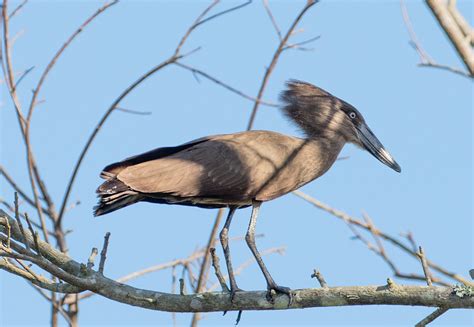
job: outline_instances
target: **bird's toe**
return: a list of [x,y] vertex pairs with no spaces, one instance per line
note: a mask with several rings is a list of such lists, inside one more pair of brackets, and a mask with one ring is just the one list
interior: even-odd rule
[[278,293],[287,295],[289,298],[289,304],[287,305],[291,305],[293,297],[291,289],[288,287],[280,286],[275,284],[273,285],[268,285],[267,290],[268,288],[267,294],[266,296],[268,301],[274,303],[275,298]]
[[235,297],[237,292],[241,292],[245,291],[237,287],[233,288],[230,291],[231,302],[234,303],[235,301]]

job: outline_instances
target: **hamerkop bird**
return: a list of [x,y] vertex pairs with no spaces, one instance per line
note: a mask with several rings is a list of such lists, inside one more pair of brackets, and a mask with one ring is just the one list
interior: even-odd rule
[[270,131],[250,131],[204,137],[175,147],[162,147],[112,164],[104,168],[100,176],[106,180],[97,190],[100,200],[95,209],[95,216],[103,215],[140,201],[157,203],[187,205],[208,208],[229,208],[229,212],[220,236],[228,270],[231,289],[231,300],[239,289],[234,278],[228,242],[228,232],[235,209],[253,206],[250,222],[245,239],[266,279],[267,289],[290,295],[290,289],[276,284],[264,264],[255,244],[255,231],[259,209],[262,203],[279,197],[299,188],[324,174],[332,166],[345,143],[352,143],[365,149],[383,163],[398,172],[402,171],[400,167],[382,145],[366,124],[361,114],[352,105],[309,83],[292,80],[287,83],[287,88],[281,95],[283,113],[299,126],[307,136],[303,139]]

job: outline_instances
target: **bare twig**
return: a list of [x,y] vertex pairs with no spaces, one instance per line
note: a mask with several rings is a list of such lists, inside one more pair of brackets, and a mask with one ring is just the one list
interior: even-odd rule
[[[211,250],[214,246],[216,237],[218,230],[224,211],[224,209],[219,209],[212,229],[209,238],[205,251],[205,254],[201,266],[199,274],[198,281],[196,286],[195,293],[200,293],[203,289],[205,285],[205,282],[208,278],[208,273],[210,264],[211,254]],[[191,326],[195,327],[200,318],[199,313],[195,313],[192,318]]]
[[436,319],[443,314],[448,311],[448,308],[444,308],[440,307],[432,313],[419,322],[414,326],[419,327],[423,327],[427,325]]
[[381,240],[380,241],[379,232],[377,228],[376,228],[372,220],[365,211],[362,215],[369,229],[369,231],[372,235],[377,245],[378,249],[382,256],[387,257],[387,255],[384,247]]
[[52,297],[49,297],[44,290],[33,284],[30,284],[40,295],[54,306],[54,307],[61,315],[70,326],[73,326],[71,319],[68,314],[63,307],[52,299]]
[[5,224],[7,231],[6,230],[7,236],[6,245],[7,249],[10,249],[11,247],[11,226],[8,219],[7,221],[6,219],[6,224]]
[[29,266],[24,264],[22,261],[23,260],[15,259],[14,259],[18,264],[34,278],[37,280],[40,280],[40,278]]
[[200,270],[199,276],[196,288],[196,293],[203,291],[204,284],[207,279],[208,270],[210,265],[211,253],[210,249],[214,247],[216,237],[218,230],[224,211],[224,209],[219,209],[212,229],[209,238],[207,245],[205,249],[205,253]]
[[117,107],[116,110],[132,114],[141,115],[150,115],[153,113],[150,111],[141,111],[129,109],[121,107]]
[[263,3],[265,10],[267,13],[277,34],[278,38],[281,43],[282,40],[282,35],[277,23],[269,6],[268,1],[269,0],[264,0]]
[[410,244],[412,248],[412,251],[416,252],[418,248],[418,247],[414,239],[412,232],[409,231],[403,234],[402,232],[401,236],[403,236],[407,239]]
[[409,34],[410,38],[410,44],[417,52],[420,58],[420,62],[417,66],[424,67],[429,67],[436,68],[449,71],[453,73],[457,74],[461,76],[470,78],[471,76],[469,73],[461,69],[447,65],[439,64],[424,50],[421,44],[418,39],[411,22],[408,12],[407,8],[403,0],[400,0],[402,15],[404,22]]
[[420,58],[421,63],[425,64],[431,64],[435,62],[428,53],[424,49],[419,41],[415,32],[410,18],[408,12],[408,10],[404,1],[405,0],[400,0],[400,3],[402,14],[403,19],[411,40],[410,43],[418,53]]
[[118,0],[114,0],[105,4],[97,10],[79,26],[60,48],[53,57],[48,64],[40,77],[38,82],[33,92],[28,111],[27,118],[28,124],[31,119],[35,106],[36,100],[45,81],[49,73],[52,69],[62,54],[77,36],[98,16],[105,11],[110,7],[118,3]]
[[215,253],[215,248],[211,248],[210,250],[212,258],[212,265],[213,265],[216,276],[221,286],[223,292],[230,292],[230,291],[227,285],[220,268],[219,259]]
[[16,82],[13,88],[15,90],[16,90],[21,82],[35,67],[36,66],[31,66],[31,67],[25,70],[20,76]]
[[[303,192],[298,190],[292,193],[310,203],[318,208],[323,210],[338,218],[340,218],[350,226],[356,226],[369,231],[369,226],[365,223],[356,219],[341,211],[333,208],[327,205]],[[384,240],[387,241],[418,260],[417,252],[411,250],[410,246],[405,245],[394,237],[388,234],[376,229],[377,234]],[[455,273],[449,271],[437,264],[427,259],[428,266],[442,274],[459,282],[468,285],[474,285],[472,282]],[[397,273],[397,277],[421,280],[425,280],[424,276],[420,276],[412,274],[407,274]],[[377,248],[372,246],[372,250]],[[441,283],[441,280],[436,282]]]
[[[218,17],[229,13],[240,9],[252,3],[252,0],[250,0],[241,4],[222,11],[213,15],[212,15],[207,18],[200,20],[196,25],[196,27],[209,21],[214,19]],[[218,0],[215,2],[219,2],[219,0]]]
[[197,18],[184,35],[181,39],[176,49],[175,48],[174,56],[178,56],[180,52],[182,47],[195,28],[212,20],[218,17],[239,9],[249,5],[252,1],[248,1],[244,3],[212,15],[208,18],[204,18],[211,10],[215,6],[219,3],[219,0],[214,0]]
[[182,37],[179,42],[172,57],[178,57],[181,51],[182,47],[189,37],[194,29],[198,27],[203,19],[211,9],[219,3],[219,0],[213,0],[213,2],[203,10],[193,23],[188,29]]
[[64,292],[69,293],[80,292],[81,289],[66,283],[56,283],[42,276],[33,277],[31,274],[26,271],[19,268],[11,263],[5,258],[2,259],[4,260],[0,259],[0,269],[3,269],[11,273],[23,278],[27,280],[33,284],[44,289],[53,291],[58,292]]
[[[15,191],[29,204],[33,207],[35,207],[34,199],[33,201],[19,186],[8,173],[3,166],[0,165],[0,174],[3,175],[6,180]],[[47,212],[46,208],[41,209],[45,212]]]
[[448,71],[467,78],[471,78],[473,77],[466,72],[458,68],[447,65],[435,63],[419,63],[418,66],[420,67],[437,68],[439,69]]
[[34,230],[31,222],[27,213],[25,212],[24,216],[28,226],[30,233],[32,234],[35,246],[35,250],[39,256],[41,254],[38,242],[38,233],[35,231]]
[[[8,5],[8,1],[4,0],[2,8],[3,37],[2,43],[3,51],[1,51],[2,59],[2,69],[4,73],[6,83],[9,89],[9,93],[13,103],[21,129],[24,135],[24,126],[25,120],[23,114],[21,110],[21,106],[16,92],[14,88],[15,83],[11,57],[11,48],[9,36],[9,24]],[[5,56],[3,59],[3,52]]]
[[252,97],[233,87],[210,75],[203,71],[180,62],[175,62],[174,64],[180,67],[190,71],[194,74],[196,74],[204,77],[219,85],[232,92],[244,98],[254,102],[258,102],[264,105],[272,107],[278,107],[278,105],[273,103]]
[[28,1],[29,0],[25,0],[19,4],[9,15],[9,19],[11,20],[24,6]]
[[98,253],[98,249],[94,247],[93,249],[92,247],[91,253],[88,259],[87,266],[88,269],[92,269],[94,265],[95,257],[96,257]]
[[470,74],[463,70],[458,68],[447,65],[441,64],[436,63],[428,54],[422,47],[420,42],[418,40],[415,33],[410,20],[407,9],[403,1],[401,0],[401,5],[403,17],[406,26],[409,32],[411,40],[410,44],[412,45],[419,54],[421,63],[417,64],[422,67],[431,67],[449,71],[456,74],[469,78],[472,77],[472,71]]
[[[256,97],[258,101],[255,101],[251,114],[247,127],[247,130],[251,130],[253,126],[260,102],[268,82],[269,78],[275,67],[281,54],[294,30],[304,15],[317,1],[307,1],[305,5],[293,22],[285,35],[281,40],[274,54],[269,66],[266,70],[259,89],[257,97]],[[268,11],[270,7],[266,7]]]
[[323,276],[320,272],[319,270],[314,269],[314,271],[312,275],[311,274],[311,278],[315,278],[317,279],[319,283],[322,288],[327,288],[328,286],[328,285]]
[[424,252],[421,246],[420,245],[418,255],[420,259],[425,277],[427,285],[430,286],[432,286],[432,278],[429,269]]
[[[14,209],[10,204],[10,203],[6,201],[2,198],[0,198],[0,204],[4,205],[11,213],[14,213]],[[31,224],[37,228],[41,229],[41,225],[36,222],[32,221],[29,219]],[[49,230],[47,231],[50,236],[55,236],[55,234],[51,231]],[[24,219],[25,219],[25,215],[21,213],[20,212],[20,217]]]
[[474,54],[471,46],[470,45],[470,41],[465,38],[462,31],[450,13],[445,2],[441,0],[425,0],[428,6],[449,39],[455,48],[458,54],[461,58],[469,72],[471,76],[474,76]]
[[30,249],[29,243],[26,237],[26,235],[22,224],[20,218],[19,211],[18,194],[16,191],[14,194],[14,202],[15,214],[15,218],[17,222],[23,237],[23,242],[27,250],[29,251]]
[[314,49],[301,47],[303,45],[308,44],[317,40],[322,36],[320,36],[319,35],[308,39],[304,41],[299,42],[290,44],[283,48],[283,50],[292,49],[292,48],[301,50],[308,51],[312,50]]
[[[198,263],[197,262],[199,259],[195,261],[191,261],[183,263],[183,278],[185,274],[187,274],[189,282],[189,286],[190,285],[193,292],[196,292],[197,284],[197,279],[193,271],[192,265],[193,266]],[[202,262],[203,261],[199,262],[202,263]]]
[[104,237],[104,241],[102,249],[100,255],[100,259],[98,272],[101,274],[103,274],[106,259],[107,255],[108,246],[109,244],[110,232],[107,232]]

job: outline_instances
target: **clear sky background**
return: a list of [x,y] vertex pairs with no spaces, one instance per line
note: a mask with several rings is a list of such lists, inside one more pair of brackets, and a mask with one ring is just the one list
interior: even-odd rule
[[[403,168],[399,175],[354,146],[346,146],[341,154],[351,158],[336,163],[327,174],[303,188],[305,192],[335,207],[356,216],[367,211],[379,228],[393,235],[410,230],[432,260],[465,276],[474,266],[472,209],[473,119],[472,81],[442,70],[417,67],[418,55],[409,44],[398,1],[324,1],[312,8],[299,26],[305,30],[294,38],[294,42],[318,35],[322,37],[311,46],[315,51],[285,51],[270,80],[264,99],[276,102],[286,80],[294,77],[313,83],[348,101],[360,110],[371,128]],[[92,247],[100,247],[107,230],[112,233],[105,275],[114,278],[159,263],[186,256],[206,242],[217,211],[176,206],[138,204],[97,219],[92,217],[100,171],[107,164],[156,147],[179,144],[205,135],[243,131],[246,127],[252,103],[204,79],[199,84],[190,73],[177,67],[168,67],[145,82],[121,104],[126,108],[153,112],[149,117],[115,112],[98,136],[81,169],[71,197],[71,203],[80,200],[81,204],[67,213],[65,227],[74,231],[68,235],[70,254],[77,261],[86,262]],[[113,7],[89,26],[67,50],[51,74],[40,96],[45,102],[38,107],[32,122],[33,147],[42,173],[56,202],[60,203],[73,166],[86,140],[100,117],[117,96],[140,75],[169,56],[186,29],[208,3],[201,1],[125,1]],[[309,277],[314,267],[320,268],[331,286],[382,284],[392,275],[387,265],[356,240],[344,223],[291,195],[263,204],[257,230],[266,237],[256,240],[260,249],[284,245],[288,248],[284,256],[275,255],[263,258],[278,283],[293,288],[315,287],[317,282]],[[260,1],[213,21],[196,31],[185,45],[184,53],[201,45],[201,50],[184,60],[254,96],[279,41]],[[25,106],[30,99],[30,93],[46,64],[68,36],[103,3],[92,1],[30,1],[11,23],[11,35],[22,33],[13,46],[14,68],[20,72],[34,65],[36,69],[21,83],[20,96]],[[366,307],[321,308],[274,312],[244,312],[241,325],[412,325],[431,312],[432,308]],[[0,325],[49,325],[50,305],[19,278],[0,271]],[[166,325],[172,323],[171,314],[132,307],[95,296],[80,304],[80,323],[85,326],[114,325]],[[422,46],[440,63],[463,67],[452,47],[427,7],[420,1],[408,1],[407,6]],[[1,162],[24,188],[28,187],[24,150],[11,103],[2,84],[1,119]],[[254,127],[295,135],[299,132],[275,108],[261,107]],[[303,5],[301,1],[279,1],[270,3],[281,30],[285,31]],[[171,291],[171,273],[167,271],[146,276],[130,283],[135,286],[162,291]],[[267,285],[255,264],[237,277],[239,286],[246,290],[262,290]],[[469,325],[473,323],[473,313],[467,310],[451,310],[436,321],[436,325]],[[420,264],[392,247],[387,250],[403,272],[421,272]],[[244,235],[251,210],[245,209],[236,213],[230,236]],[[202,325],[232,325],[237,313],[231,312],[224,316],[220,313],[206,314]],[[252,257],[244,242],[232,243],[235,266]],[[473,1],[458,1],[460,9],[472,25]],[[0,178],[0,196],[13,202],[13,192]],[[179,324],[189,324],[191,314],[178,314]],[[234,2],[220,5],[217,10],[232,6]]]

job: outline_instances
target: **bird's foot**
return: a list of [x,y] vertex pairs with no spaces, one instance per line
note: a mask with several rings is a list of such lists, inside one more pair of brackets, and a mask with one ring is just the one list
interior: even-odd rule
[[[236,287],[231,287],[231,290],[230,290],[227,288],[226,292],[229,293],[232,305],[234,302],[235,296],[237,292],[241,292],[245,291],[241,289],[235,286]],[[241,313],[239,313],[238,318],[238,322],[240,319]],[[227,313],[227,311],[224,311],[223,313],[224,317]]]
[[282,294],[286,294],[289,298],[289,302],[288,306],[290,306],[292,302],[293,298],[293,296],[292,292],[290,288],[274,284],[272,285],[268,285],[267,288],[267,292],[266,297],[269,302],[274,303],[275,298],[278,293]]
[[245,291],[237,287],[232,287],[230,291],[229,290],[231,301],[231,303],[234,303],[236,293],[238,292],[242,292]]

